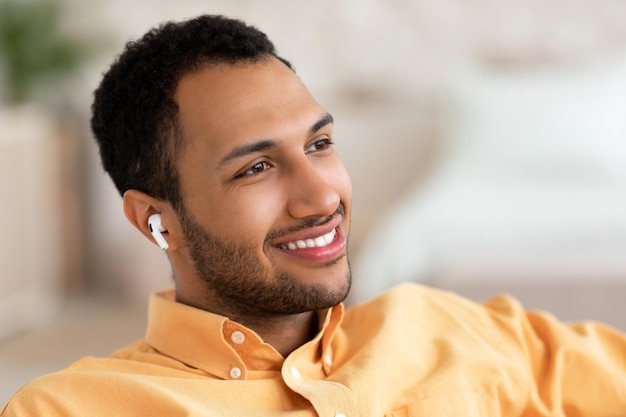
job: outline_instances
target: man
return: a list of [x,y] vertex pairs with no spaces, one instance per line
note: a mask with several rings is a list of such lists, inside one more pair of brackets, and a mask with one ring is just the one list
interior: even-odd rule
[[166,24],[130,44],[109,70],[95,94],[92,125],[104,165],[124,199],[124,214],[141,233],[165,250],[172,266],[175,289],[151,296],[147,337],[105,358],[85,358],[58,373],[38,379],[22,388],[6,406],[2,416],[279,416],[418,416],[425,415],[476,416],[613,416],[626,414],[626,337],[598,324],[563,325],[548,315],[524,312],[516,301],[502,296],[482,306],[450,294],[406,284],[369,303],[345,310],[341,303],[348,293],[351,280],[345,245],[350,227],[350,180],[332,145],[333,119],[316,101],[262,33],[238,21],[216,16],[203,16],[186,22]]

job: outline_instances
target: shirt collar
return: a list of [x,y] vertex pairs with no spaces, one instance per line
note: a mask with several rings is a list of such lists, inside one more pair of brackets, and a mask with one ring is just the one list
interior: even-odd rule
[[[242,379],[260,377],[271,371],[280,372],[284,359],[272,346],[264,342],[261,337],[252,330],[223,316],[218,315],[174,301],[176,292],[172,289],[152,294],[149,301],[148,321],[146,340],[154,349],[191,367],[196,368],[222,379],[232,379],[231,369],[240,368]],[[331,342],[343,317],[343,304],[333,308],[319,312],[320,331],[315,338],[295,351],[292,355],[305,355],[307,359],[320,365],[326,372],[332,359]]]

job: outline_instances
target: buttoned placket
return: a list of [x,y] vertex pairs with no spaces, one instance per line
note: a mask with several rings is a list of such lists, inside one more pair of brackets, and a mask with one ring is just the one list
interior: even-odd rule
[[[341,321],[343,314],[342,306],[338,306],[333,319],[332,310],[328,311],[327,317],[320,317],[320,321],[324,322],[324,330],[319,341],[297,350],[289,356],[283,365],[282,373],[286,384],[293,390],[311,402],[318,415],[326,417],[350,417],[358,415],[356,404],[356,399],[349,388],[339,383],[326,380],[331,374],[334,361],[333,350],[331,344],[335,328]],[[304,362],[308,358],[315,357],[311,351],[305,351],[308,349],[320,349],[319,363],[315,364]],[[316,368],[321,371],[309,376],[306,370]]]
[[[289,388],[306,398],[312,404],[318,415],[326,417],[349,417],[358,415],[356,409],[356,400],[349,388],[339,383],[326,380],[326,376],[330,375],[330,368],[332,364],[332,356],[330,349],[324,353],[317,363],[305,363],[311,356],[309,351],[296,351],[289,356],[283,365],[282,374],[285,382]],[[308,375],[309,370],[314,370],[314,374]],[[308,348],[313,349],[320,345],[313,345]]]
[[[338,383],[324,380],[332,373],[333,355],[329,337],[323,332],[314,340],[292,353],[283,363],[281,373],[286,384],[290,389],[309,400],[316,411],[320,416],[337,417],[346,417],[357,416],[356,407],[356,401],[351,391],[345,386]],[[242,352],[249,340],[247,331],[238,324],[227,320],[223,323],[222,332],[224,340],[231,348],[236,357],[235,361],[228,364],[227,374],[232,380],[245,379],[248,372]],[[317,357],[314,363],[308,363],[313,357]],[[319,349],[318,354],[312,353]]]
[[[223,329],[224,339],[230,344],[233,349],[237,352],[237,348],[242,345],[246,342],[246,336],[244,332],[240,330],[231,330],[229,326],[224,326]],[[237,355],[239,358],[239,363],[233,363],[229,364],[229,369],[228,374],[231,379],[235,380],[245,378],[247,371],[245,364],[241,358],[240,358],[238,352]]]

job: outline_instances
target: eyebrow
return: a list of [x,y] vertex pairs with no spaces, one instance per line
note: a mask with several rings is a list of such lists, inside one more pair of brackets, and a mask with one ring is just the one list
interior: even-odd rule
[[272,149],[278,147],[278,142],[271,140],[261,140],[253,143],[243,145],[235,148],[219,162],[218,167],[221,167],[233,160],[247,155],[264,151]]
[[334,119],[331,114],[327,113],[326,113],[315,123],[313,125],[309,131],[309,134],[312,135],[327,125],[332,124],[334,123]]
[[[248,155],[273,149],[278,146],[278,142],[273,140],[265,139],[248,144],[245,144],[235,148],[219,161],[218,167],[222,167],[229,162],[235,159]],[[334,119],[329,113],[326,113],[313,124],[309,130],[309,135],[312,135],[324,127],[333,123]]]

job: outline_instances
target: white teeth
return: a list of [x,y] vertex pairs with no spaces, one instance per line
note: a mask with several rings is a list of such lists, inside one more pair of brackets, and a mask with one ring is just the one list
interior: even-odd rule
[[281,245],[281,249],[286,250],[293,250],[309,248],[322,247],[326,246],[333,242],[336,236],[336,231],[334,228],[332,231],[322,236],[316,238],[312,238],[304,240],[298,240],[293,242],[289,242]]

